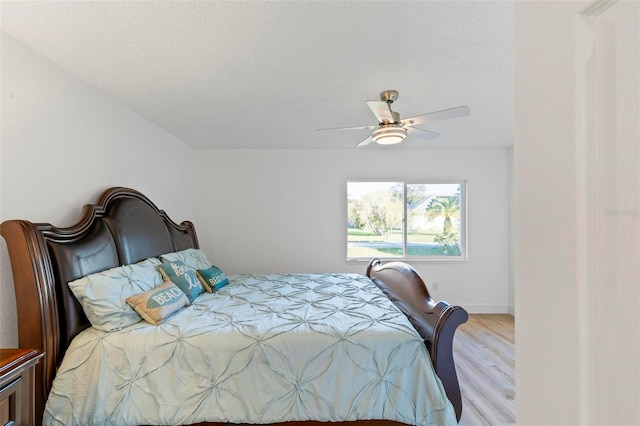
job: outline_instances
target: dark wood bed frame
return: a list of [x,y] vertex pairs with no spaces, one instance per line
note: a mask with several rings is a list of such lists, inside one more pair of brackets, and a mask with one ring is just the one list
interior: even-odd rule
[[[7,244],[13,273],[18,317],[19,347],[38,349],[46,354],[36,368],[36,424],[40,424],[45,403],[58,367],[72,339],[80,332],[90,326],[81,306],[70,291],[66,283],[86,275],[174,251],[199,247],[194,225],[188,221],[177,224],[144,195],[132,189],[115,186],[105,191],[96,204],[85,205],[79,222],[72,227],[60,228],[44,223],[35,224],[25,220],[8,220],[0,225],[0,232]],[[375,258],[368,266],[366,273],[405,314],[423,338],[430,353],[432,362],[454,407],[458,421],[462,410],[461,396],[454,362],[452,345],[455,331],[459,325],[467,321],[467,312],[460,307],[432,299],[423,280],[410,265],[400,262],[383,263]],[[367,421],[368,424],[394,424],[387,421],[375,422]]]

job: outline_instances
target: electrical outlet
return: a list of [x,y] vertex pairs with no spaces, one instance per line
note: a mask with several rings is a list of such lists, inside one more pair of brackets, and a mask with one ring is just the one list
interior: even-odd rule
[[433,290],[435,291],[439,291],[439,282],[433,282]]

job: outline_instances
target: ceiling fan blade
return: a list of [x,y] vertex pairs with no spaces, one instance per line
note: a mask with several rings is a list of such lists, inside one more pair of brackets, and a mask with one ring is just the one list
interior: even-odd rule
[[379,126],[375,125],[368,125],[370,126],[366,126],[346,127],[326,128],[323,128],[317,129],[318,131],[331,130],[354,130],[371,129],[375,129]]
[[402,124],[406,126],[411,126],[423,124],[433,122],[435,121],[467,116],[470,114],[470,108],[467,106],[461,106],[437,111],[409,118],[402,120]]
[[368,145],[373,142],[372,136],[369,136],[357,145],[358,147]]
[[418,128],[414,127],[407,127],[407,131],[410,136],[414,136],[425,140],[432,140],[440,136],[440,133],[435,132]]
[[379,123],[384,123],[386,124],[395,122],[393,116],[390,106],[387,102],[383,101],[366,101],[367,104],[377,118]]

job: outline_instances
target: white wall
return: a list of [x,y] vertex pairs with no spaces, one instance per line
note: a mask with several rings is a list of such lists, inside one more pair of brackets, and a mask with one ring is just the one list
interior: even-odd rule
[[515,269],[517,289],[515,297],[517,315],[516,328],[516,382],[517,422],[522,425],[568,425],[587,424],[580,422],[580,368],[576,250],[577,237],[575,226],[578,205],[576,200],[575,65],[576,40],[575,36],[576,11],[585,5],[578,2],[515,2],[516,36],[515,76],[516,124],[514,158]]
[[418,263],[414,264],[427,282],[440,282],[440,291],[433,295],[463,306],[473,312],[507,312],[508,298],[508,151],[504,149],[466,150],[439,150],[391,149],[371,147],[342,150],[197,150],[197,180],[196,223],[201,247],[215,263],[228,273],[293,272],[364,272],[368,263],[346,264],[346,181],[354,180],[466,179],[468,183],[469,261],[460,263]]
[[509,255],[508,266],[509,264],[508,275],[508,311],[511,315],[515,315],[515,294],[516,290],[514,262],[515,235],[514,228],[514,210],[513,206],[514,194],[514,187],[513,183],[514,171],[513,163],[514,157],[514,152],[513,147],[508,149],[508,195],[509,199],[508,214],[508,223],[509,245],[508,251]]
[[[135,188],[149,197],[175,220],[193,219],[194,213],[194,169],[193,150],[181,141],[103,93],[93,89],[10,37],[2,33],[1,44],[1,118],[2,122],[0,153],[0,221],[11,219],[25,219],[35,222],[48,222],[58,226],[69,226],[79,219],[82,205],[95,202],[102,190],[112,186],[125,186]],[[5,245],[0,243],[0,348],[17,346],[17,331],[15,321],[15,298]]]

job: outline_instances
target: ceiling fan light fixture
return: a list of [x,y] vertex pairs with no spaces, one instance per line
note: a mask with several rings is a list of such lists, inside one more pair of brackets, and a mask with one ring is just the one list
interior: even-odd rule
[[377,130],[372,134],[372,138],[374,142],[382,145],[389,145],[396,144],[401,142],[405,139],[407,135],[407,131],[405,128],[395,127],[391,127],[389,128],[382,128]]

